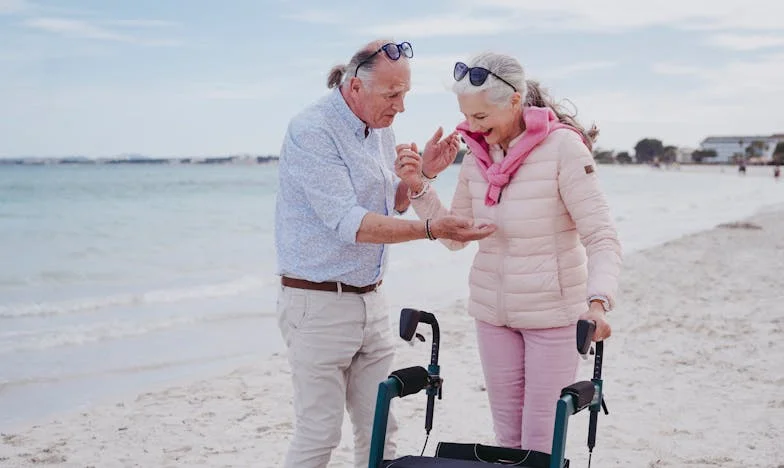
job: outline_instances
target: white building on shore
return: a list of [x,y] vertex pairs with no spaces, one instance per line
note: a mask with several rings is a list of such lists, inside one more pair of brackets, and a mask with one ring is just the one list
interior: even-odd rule
[[675,162],[688,164],[693,162],[692,153],[696,150],[691,147],[680,147],[676,149],[676,153]]
[[[705,159],[705,162],[716,163],[732,163],[742,157],[748,159],[752,162],[766,163],[771,161],[775,149],[778,143],[784,142],[784,134],[778,134],[769,136],[711,136],[704,139],[700,144],[700,149],[705,150],[715,150],[718,155],[714,158]],[[754,157],[748,158],[749,152],[748,148],[755,145]]]

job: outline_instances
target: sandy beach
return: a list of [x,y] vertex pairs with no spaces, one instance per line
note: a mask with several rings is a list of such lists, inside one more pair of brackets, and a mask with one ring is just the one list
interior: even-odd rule
[[[784,467],[784,330],[784,212],[766,212],[745,220],[749,225],[719,227],[626,256],[618,307],[610,316],[615,333],[605,346],[606,397],[610,415],[600,417],[597,445],[593,457],[594,467]],[[51,465],[74,467],[104,467],[245,466],[274,467],[281,463],[292,429],[291,387],[285,355],[279,353],[230,374],[142,394],[2,435],[0,446],[0,467]],[[445,380],[444,399],[437,403],[434,428],[426,453],[431,453],[439,440],[494,443],[471,319],[466,314],[463,299],[448,308],[434,311],[442,324],[441,364]],[[401,422],[398,444],[400,454],[418,454],[424,441],[424,394],[397,401],[395,409]],[[571,420],[567,455],[575,467],[587,466],[587,414],[582,413]],[[430,342],[413,346],[400,341],[397,367],[427,364]],[[329,467],[351,467],[351,437],[346,423],[343,439]],[[580,379],[591,377],[589,360],[581,365]]]

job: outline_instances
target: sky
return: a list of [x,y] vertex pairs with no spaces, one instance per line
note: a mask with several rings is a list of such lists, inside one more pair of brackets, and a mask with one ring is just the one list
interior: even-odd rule
[[406,111],[393,124],[399,142],[424,142],[440,125],[450,131],[462,118],[450,88],[453,63],[485,50],[510,54],[521,62],[528,78],[539,80],[554,97],[577,110],[580,122],[600,126],[597,148],[629,152],[641,138],[658,138],[666,144],[695,148],[708,135],[765,135],[784,132],[784,5],[781,0],[661,0],[645,2],[610,0],[473,0],[445,0],[380,2],[253,0],[0,0],[0,157],[76,155],[102,157],[134,153],[163,157],[239,154],[277,154],[289,120],[303,108],[327,93],[326,74],[333,65],[347,62],[356,50],[376,37],[413,43],[412,88],[406,99]]

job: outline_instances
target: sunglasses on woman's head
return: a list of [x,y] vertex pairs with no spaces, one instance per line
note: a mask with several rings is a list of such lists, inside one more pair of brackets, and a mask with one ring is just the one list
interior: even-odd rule
[[492,75],[512,88],[515,92],[517,91],[516,87],[488,69],[481,67],[470,67],[462,62],[457,62],[454,68],[453,75],[455,80],[458,81],[462,80],[468,74],[470,83],[475,86],[481,86],[487,79],[489,75]]
[[355,77],[357,76],[358,70],[361,66],[369,62],[374,56],[383,51],[390,60],[397,61],[402,56],[409,58],[413,58],[413,50],[411,44],[408,42],[402,42],[398,44],[390,43],[385,44],[367,58],[358,64],[355,70]]

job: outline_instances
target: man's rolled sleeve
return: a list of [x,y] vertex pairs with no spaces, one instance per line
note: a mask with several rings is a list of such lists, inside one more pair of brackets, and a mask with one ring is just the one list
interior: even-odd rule
[[354,206],[342,220],[338,223],[338,234],[341,240],[348,243],[356,243],[357,234],[361,223],[363,219],[368,212],[368,210],[360,206]]
[[368,211],[358,203],[347,166],[340,156],[334,141],[322,129],[306,129],[300,132],[292,131],[288,142],[289,146],[287,154],[295,180],[299,180],[304,194],[315,213],[328,228],[336,232],[341,240],[348,243],[356,243],[356,235],[362,220]]

